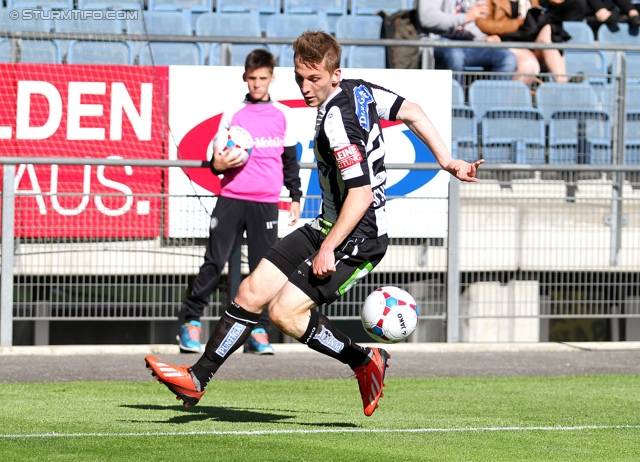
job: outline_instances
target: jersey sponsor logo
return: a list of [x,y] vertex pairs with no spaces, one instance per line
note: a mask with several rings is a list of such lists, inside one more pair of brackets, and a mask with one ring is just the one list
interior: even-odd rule
[[334,152],[334,155],[337,161],[338,167],[341,171],[346,169],[361,162],[363,159],[361,152],[355,144],[352,144],[340,149],[339,149]]
[[369,132],[370,129],[369,104],[373,103],[374,100],[372,95],[369,91],[366,86],[362,85],[354,88],[354,93],[356,105],[356,113],[360,126]]
[[314,339],[318,340],[321,344],[338,354],[342,351],[344,347],[344,343],[337,340],[329,330],[327,330],[325,326],[322,326],[322,330],[317,334],[315,335]]
[[245,330],[246,326],[235,322],[225,337],[216,351],[216,355],[217,354],[222,357],[225,357],[241,335]]
[[279,137],[254,137],[255,148],[278,148],[284,146],[284,140]]

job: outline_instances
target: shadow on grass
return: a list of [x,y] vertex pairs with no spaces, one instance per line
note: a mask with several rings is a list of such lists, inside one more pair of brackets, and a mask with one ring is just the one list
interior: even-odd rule
[[[122,405],[121,407],[146,411],[162,411],[173,410],[182,412],[182,414],[165,420],[143,420],[146,422],[176,424],[184,424],[192,422],[205,421],[210,420],[220,422],[243,423],[284,423],[283,420],[289,420],[285,423],[291,424],[334,427],[344,428],[347,427],[358,427],[352,423],[330,422],[320,423],[298,422],[289,419],[295,419],[297,412],[291,412],[287,415],[278,413],[238,408],[231,408],[208,406],[199,406],[191,408],[186,408],[179,406],[137,405]],[[139,420],[128,420],[132,423],[144,422]]]

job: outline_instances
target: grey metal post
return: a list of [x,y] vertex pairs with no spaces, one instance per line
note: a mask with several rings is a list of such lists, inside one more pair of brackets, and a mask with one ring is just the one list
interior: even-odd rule
[[[613,165],[617,164],[621,165],[625,163],[626,114],[626,58],[624,52],[616,52],[616,67],[619,73],[616,88],[616,101],[615,105],[616,115],[616,125],[615,136],[613,146]],[[617,266],[622,237],[623,217],[623,192],[624,172],[614,172],[612,175],[612,194],[610,220],[611,229],[610,232],[610,266]]]
[[448,216],[448,247],[447,270],[447,343],[457,343],[459,340],[459,287],[460,282],[459,265],[459,235],[460,213],[460,182],[455,178],[450,178],[449,185]]
[[2,207],[2,239],[1,248],[2,254],[0,284],[0,346],[12,346],[13,340],[13,278],[14,256],[14,240],[15,184],[15,165],[4,165],[3,174]]

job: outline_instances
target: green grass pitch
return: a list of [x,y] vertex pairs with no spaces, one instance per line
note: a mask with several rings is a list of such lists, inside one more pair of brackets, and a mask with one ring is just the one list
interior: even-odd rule
[[371,418],[364,417],[355,379],[276,381],[212,382],[199,405],[186,410],[165,387],[155,382],[93,382],[0,384],[0,461],[105,461],[274,461],[640,461],[640,376],[605,376],[389,379],[379,408]]

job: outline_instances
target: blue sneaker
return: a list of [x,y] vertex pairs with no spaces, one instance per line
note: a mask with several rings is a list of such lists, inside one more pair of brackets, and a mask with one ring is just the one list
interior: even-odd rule
[[180,335],[176,336],[179,343],[180,351],[186,353],[200,353],[202,348],[200,340],[202,331],[200,321],[193,320],[181,326],[181,330]]
[[271,355],[275,354],[274,348],[270,345],[268,335],[264,328],[255,328],[252,332],[250,338],[244,346],[243,353],[250,353],[262,355]]

